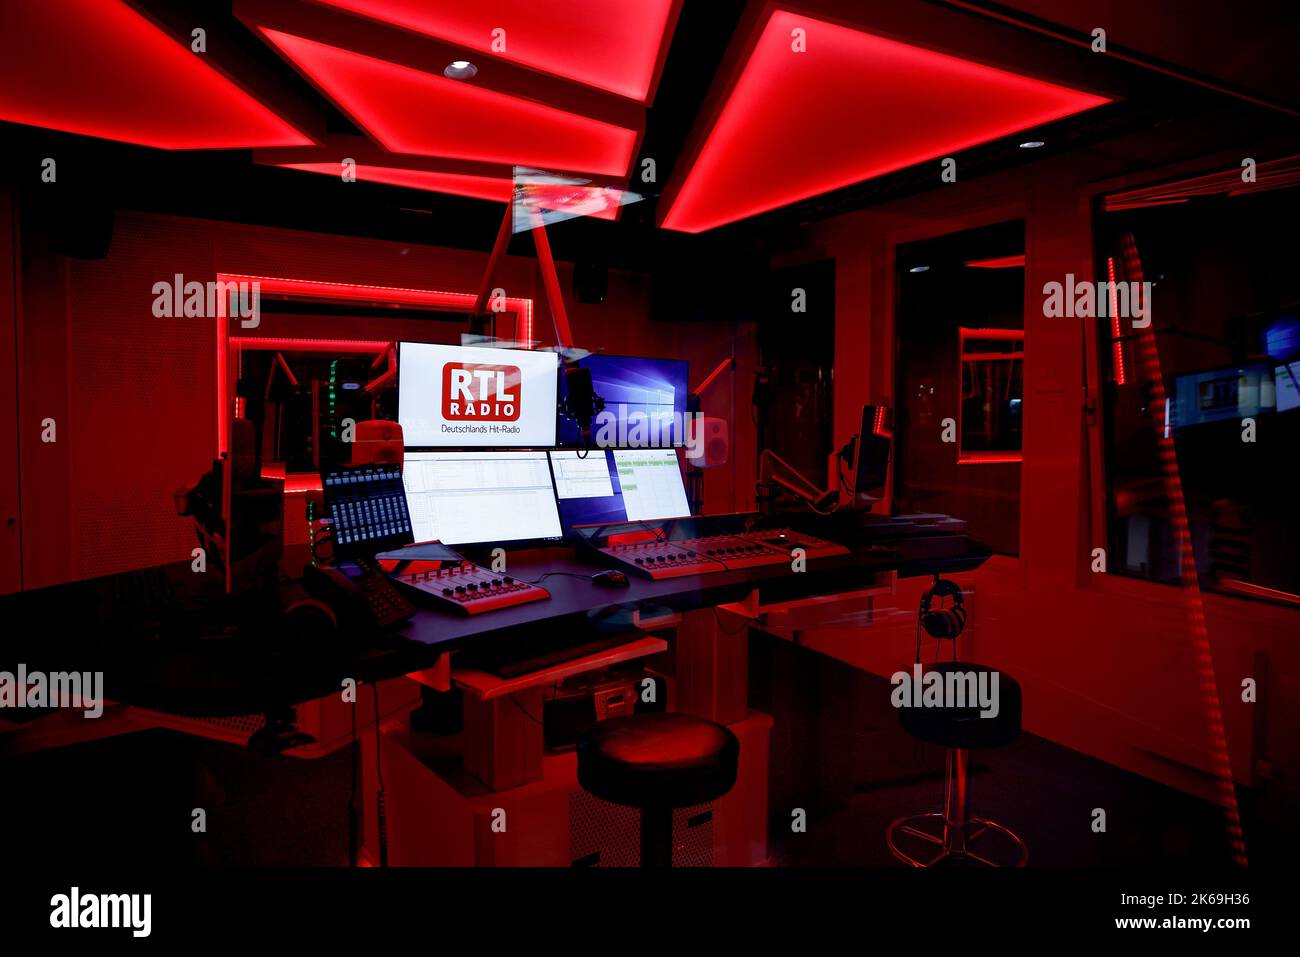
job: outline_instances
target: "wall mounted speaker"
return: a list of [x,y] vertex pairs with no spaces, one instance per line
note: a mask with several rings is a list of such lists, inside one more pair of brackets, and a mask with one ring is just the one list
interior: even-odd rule
[[691,419],[687,457],[688,463],[699,468],[710,468],[725,465],[729,459],[729,434],[725,420],[713,417],[701,417]]
[[404,461],[403,433],[400,423],[384,420],[366,420],[356,423],[352,452],[351,464],[355,466],[367,464],[393,464],[402,465]]

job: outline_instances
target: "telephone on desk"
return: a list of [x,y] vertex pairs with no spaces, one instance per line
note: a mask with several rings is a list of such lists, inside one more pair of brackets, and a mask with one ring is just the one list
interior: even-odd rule
[[416,607],[402,595],[398,588],[372,558],[355,559],[350,565],[356,572],[351,574],[342,568],[323,565],[309,564],[304,568],[303,583],[308,592],[334,609],[343,625],[388,627],[406,620],[414,615]]

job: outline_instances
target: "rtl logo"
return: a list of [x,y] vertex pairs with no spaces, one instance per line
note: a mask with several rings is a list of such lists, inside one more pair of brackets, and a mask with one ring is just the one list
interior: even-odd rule
[[443,418],[448,421],[516,421],[521,413],[519,405],[521,374],[518,366],[449,362],[443,366]]

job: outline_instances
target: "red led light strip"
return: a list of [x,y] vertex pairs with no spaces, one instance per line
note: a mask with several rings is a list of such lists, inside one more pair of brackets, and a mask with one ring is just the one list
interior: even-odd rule
[[[281,294],[310,298],[389,303],[401,305],[429,305],[465,312],[472,310],[477,299],[476,294],[352,283],[341,283],[239,274],[219,273],[216,280],[221,283],[257,283],[261,294]],[[227,399],[229,392],[227,355],[232,344],[238,358],[244,348],[271,348],[303,351],[327,347],[341,351],[364,352],[382,352],[391,342],[354,339],[247,337],[230,337],[224,299],[221,299],[216,331],[217,349],[216,363],[218,456],[228,452],[228,430]],[[516,340],[530,344],[533,334],[533,300],[507,297],[506,304],[517,316]]]
[[996,257],[976,260],[966,261],[965,266],[973,268],[996,269],[1025,267],[1025,254],[1019,254],[1000,257]]
[[[431,192],[456,195],[496,202],[508,202],[513,194],[514,186],[512,179],[367,164],[356,164],[357,181],[378,183]],[[340,178],[340,164],[336,162],[314,162],[293,163],[277,163],[280,168],[297,170]]]
[[6,0],[0,4],[0,116],[2,120],[161,149],[236,149],[309,145],[315,141],[248,92],[208,57],[192,53],[188,34],[182,40],[165,31],[129,3],[118,0]]
[[887,434],[884,430],[886,413],[884,406],[877,406],[873,420],[873,433],[880,436],[886,436]]
[[288,476],[286,466],[282,463],[271,463],[263,466],[260,475],[261,479],[284,481],[284,494],[305,494],[309,492],[321,492],[323,488],[319,474],[298,474]]
[[638,130],[461,81],[259,25],[262,36],[355,123],[390,152],[460,160],[574,170],[610,176],[625,176],[639,137]]
[[1119,385],[1126,384],[1126,376],[1118,306],[1115,260],[1113,256],[1107,259],[1108,279],[1110,283],[1110,305],[1112,348],[1114,381]]
[[[662,228],[699,233],[1071,116],[1109,102],[1107,98],[788,10],[774,8],[752,38],[747,56],[726,87],[718,87],[719,104],[704,117],[659,207]],[[797,30],[808,41],[802,48],[791,44]]]
[[[658,67],[677,17],[680,0],[549,0],[541,5],[533,0],[496,0],[487,4],[430,2],[426,0],[316,0],[321,3],[526,66],[647,104]],[[495,50],[494,27],[509,24],[509,45]]]
[[[1193,655],[1211,743],[1213,767],[1220,804],[1223,810],[1234,859],[1239,866],[1247,866],[1248,861],[1234,785],[1231,765],[1204,609],[1174,442],[1165,429],[1164,416],[1166,397],[1153,327],[1139,329],[1137,340],[1144,375],[1151,392],[1150,409],[1174,528],[1179,544],[1182,583],[1193,636]],[[1125,234],[1121,240],[1126,276],[1131,281],[1142,282],[1143,270],[1132,234]]]

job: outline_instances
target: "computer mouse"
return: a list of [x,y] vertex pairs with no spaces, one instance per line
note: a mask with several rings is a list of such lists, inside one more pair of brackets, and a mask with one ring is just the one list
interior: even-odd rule
[[627,577],[622,571],[611,569],[596,574],[592,576],[592,582],[597,585],[609,588],[624,588],[629,587],[629,581]]

